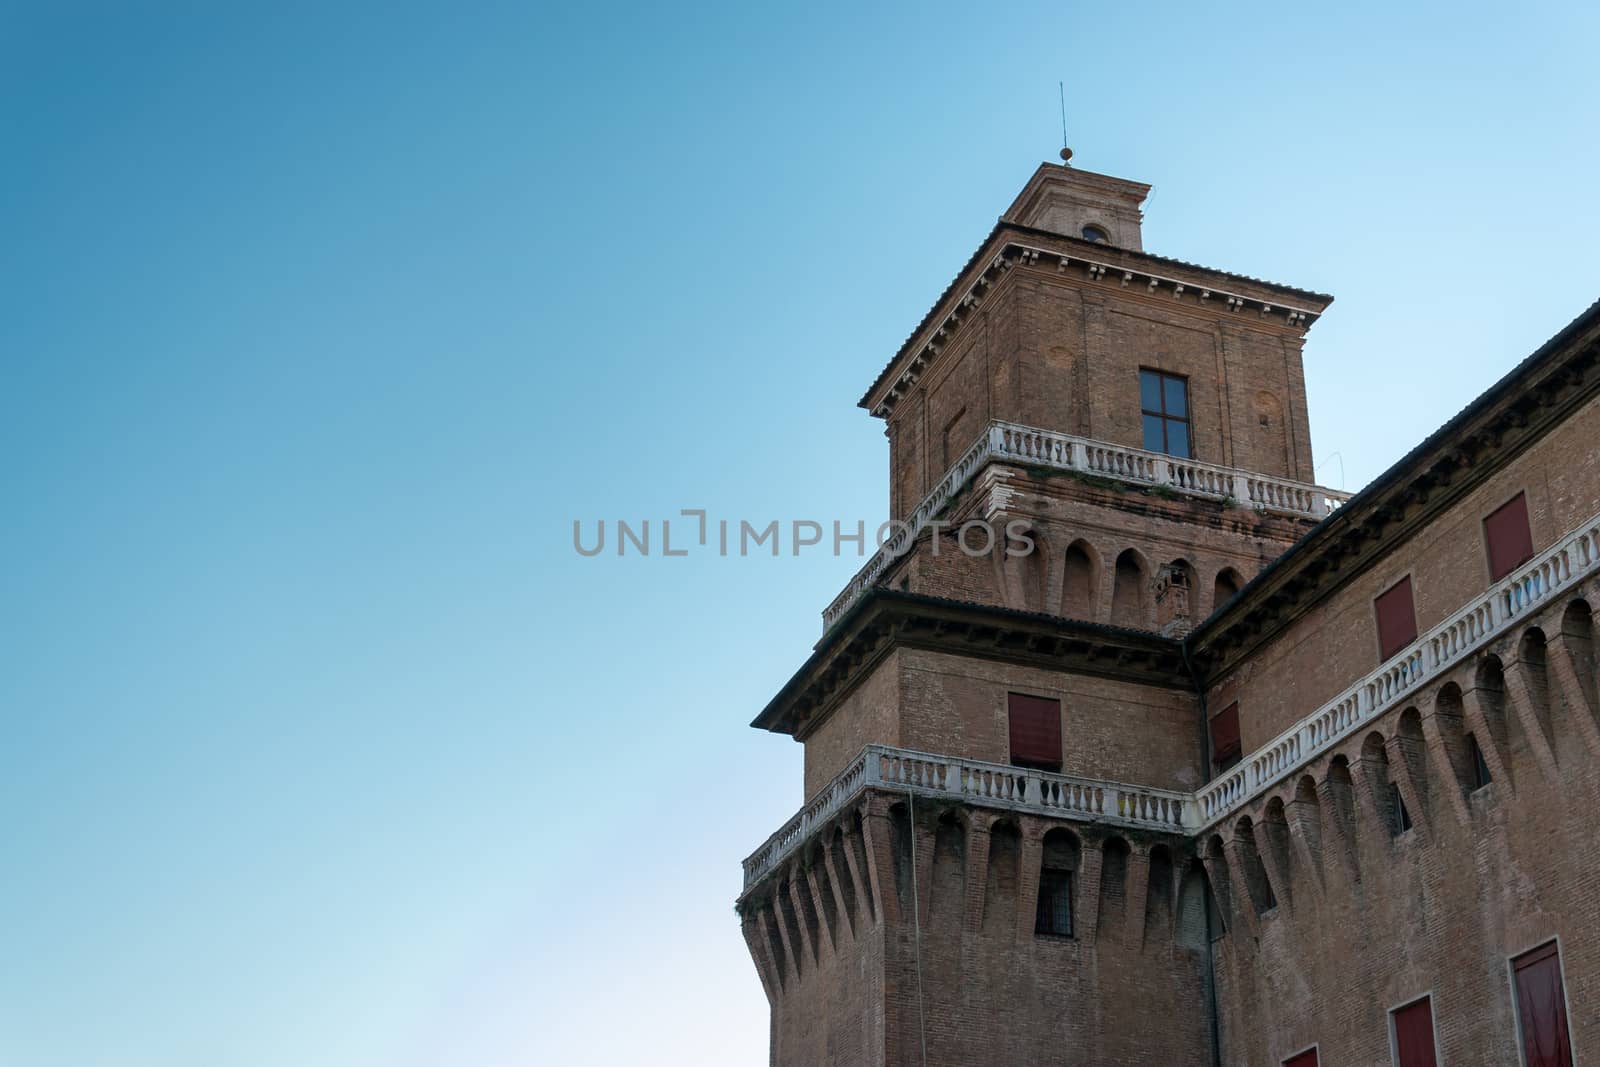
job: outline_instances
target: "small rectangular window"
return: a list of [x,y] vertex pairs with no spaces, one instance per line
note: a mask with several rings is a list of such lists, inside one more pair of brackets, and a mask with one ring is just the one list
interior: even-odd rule
[[1072,876],[1070,871],[1048,868],[1041,870],[1039,893],[1036,911],[1036,935],[1073,937],[1072,912]]
[[1520,493],[1483,520],[1484,534],[1489,557],[1491,580],[1498,581],[1532,558],[1534,554],[1525,494]]
[[1572,1054],[1558,944],[1552,941],[1512,960],[1517,1007],[1517,1017],[1525,1067],[1572,1067]]
[[1379,662],[1386,661],[1412,643],[1418,637],[1413,598],[1411,579],[1407,576],[1379,596],[1374,602],[1378,630],[1380,651]]
[[1184,458],[1192,458],[1187,379],[1155,370],[1140,369],[1140,393],[1143,445],[1145,449]]
[[1318,1052],[1313,1048],[1297,1054],[1283,1061],[1283,1067],[1319,1067]]
[[1050,771],[1060,771],[1062,764],[1061,708],[1059,700],[1009,692],[1008,700],[1009,736],[1011,764]]
[[1234,702],[1213,717],[1210,722],[1212,749],[1212,759],[1218,773],[1229,769],[1240,761],[1242,751],[1238,719],[1238,703]]
[[1430,997],[1425,997],[1390,1013],[1397,1067],[1437,1067],[1434,1042],[1433,1023]]

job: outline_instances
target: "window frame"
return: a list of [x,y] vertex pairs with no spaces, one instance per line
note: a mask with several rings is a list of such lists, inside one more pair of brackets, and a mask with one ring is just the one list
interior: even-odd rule
[[[1534,542],[1526,490],[1520,489],[1483,517],[1480,524],[1482,536],[1486,569],[1491,584],[1497,583],[1511,575],[1539,554]],[[1492,519],[1521,499],[1522,505],[1522,518],[1527,537],[1528,551],[1524,557],[1511,564],[1500,574],[1495,573],[1494,556],[1489,525]]]
[[[1033,691],[1007,688],[1004,692],[1008,765],[1021,769],[1038,771],[1042,773],[1061,774],[1065,765],[1065,731],[1062,719],[1065,709],[1065,703],[1061,695],[1048,695]],[[1055,703],[1057,752],[1052,766],[1040,766],[1038,761],[1030,761],[1023,757],[1024,762],[1019,763],[1013,746],[1011,700],[1012,696]]]
[[1434,992],[1430,989],[1388,1009],[1387,1014],[1391,1060],[1395,1067],[1400,1067],[1398,1036],[1395,1017],[1399,1012],[1425,1001],[1429,1003],[1429,1016],[1433,1039],[1434,1065],[1439,1066],[1439,1038],[1437,1024],[1437,1013],[1433,1010],[1432,1003]]
[[[1189,385],[1190,377],[1152,367],[1141,365],[1138,370],[1141,377],[1139,394],[1141,446],[1147,451],[1157,451],[1161,454],[1180,459],[1197,460],[1192,420],[1193,400]],[[1182,383],[1185,414],[1181,416],[1168,414],[1166,410],[1166,384],[1168,380]],[[1158,390],[1161,409],[1157,411],[1146,409],[1144,403],[1142,377],[1145,373],[1155,375],[1159,384]],[[1144,417],[1157,417],[1162,423],[1162,448],[1153,450],[1144,445]],[[1179,455],[1170,451],[1169,422],[1181,422],[1185,428],[1185,435],[1188,448],[1187,454]]]
[[1570,1000],[1570,989],[1565,976],[1565,956],[1562,938],[1559,934],[1538,941],[1506,956],[1506,971],[1519,1067],[1527,1067],[1525,1048],[1521,1027],[1521,1015],[1516,978],[1516,961],[1550,944],[1555,944],[1558,973],[1561,981],[1569,1051],[1576,1050],[1572,1032],[1572,1014]]
[[[1417,643],[1421,634],[1416,605],[1416,584],[1413,579],[1413,573],[1408,570],[1383,586],[1371,600],[1373,631],[1378,654],[1377,663],[1381,665],[1398,656],[1408,648]],[[1385,597],[1403,585],[1407,586],[1410,600],[1411,637],[1391,651],[1385,651],[1383,629],[1379,603]]]
[[[1210,750],[1211,761],[1215,775],[1223,775],[1242,762],[1242,737],[1239,730],[1238,719],[1238,701],[1234,700],[1207,719],[1207,734]],[[1220,759],[1217,747],[1214,724],[1232,712],[1234,734],[1232,759]]]
[[[1041,866],[1039,877],[1039,892],[1035,904],[1035,920],[1034,936],[1074,941],[1076,928],[1074,877],[1074,871],[1068,868]],[[1043,893],[1047,877],[1051,877],[1053,886],[1057,877],[1065,888],[1067,931],[1063,933],[1054,929],[1054,922],[1051,923],[1052,928],[1047,930],[1040,929],[1040,922],[1044,916],[1042,911]],[[1053,905],[1057,899],[1052,891],[1051,901]],[[1054,910],[1052,906],[1051,913],[1053,921]]]

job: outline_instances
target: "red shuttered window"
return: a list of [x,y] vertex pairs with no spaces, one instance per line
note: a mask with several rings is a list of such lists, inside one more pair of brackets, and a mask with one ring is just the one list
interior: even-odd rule
[[1397,1067],[1437,1067],[1434,1044],[1433,1023],[1430,998],[1425,997],[1392,1013]]
[[1283,1061],[1283,1067],[1319,1067],[1317,1049],[1310,1049]]
[[1059,772],[1062,764],[1061,708],[1059,700],[1010,692],[1008,700],[1009,731],[1011,763],[1015,765]]
[[1387,660],[1413,642],[1417,636],[1417,631],[1411,581],[1409,575],[1379,596],[1375,602],[1380,651],[1380,662]]
[[1519,1027],[1525,1067],[1572,1067],[1572,1056],[1558,946],[1553,941],[1514,959],[1513,968]]
[[1492,580],[1500,580],[1534,555],[1525,494],[1519,494],[1484,519],[1484,531]]
[[1238,717],[1238,703],[1234,702],[1213,717],[1210,723],[1213,762],[1219,772],[1230,768],[1240,761],[1241,746]]

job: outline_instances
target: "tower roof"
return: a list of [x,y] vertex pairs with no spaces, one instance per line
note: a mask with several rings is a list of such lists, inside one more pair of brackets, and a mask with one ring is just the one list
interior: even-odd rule
[[1150,185],[1048,162],[1041,164],[1000,219],[1033,229],[1098,241],[1137,251],[1143,250],[1140,226],[1142,215],[1141,206],[1151,189]]
[[[1028,254],[1035,263],[1043,263],[1034,253],[1045,252],[1060,270],[1070,262],[1138,277],[1142,283],[1153,282],[1170,286],[1176,281],[1191,287],[1194,292],[1215,292],[1219,300],[1231,298],[1243,307],[1307,328],[1333,301],[1333,296],[1115,245],[1025,225],[1003,216],[862,396],[857,403],[875,414],[885,414],[884,402],[904,375],[913,375],[937,353],[939,334],[951,332],[967,307],[976,305],[1000,273],[1017,263],[1017,254]],[[1008,212],[1024,211],[1048,214],[1047,197],[1031,198],[1027,187]],[[1040,168],[1064,169],[1048,164]]]

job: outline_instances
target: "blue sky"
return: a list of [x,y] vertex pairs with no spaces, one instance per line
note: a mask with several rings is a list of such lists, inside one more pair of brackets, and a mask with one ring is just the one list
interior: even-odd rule
[[696,506],[731,519],[881,520],[887,495],[885,439],[854,401],[1059,138],[1058,79],[1080,166],[1155,184],[1143,231],[1149,250],[1337,294],[1305,352],[1321,481],[1357,489],[1593,300],[1599,227],[1594,5],[1264,5],[1066,4],[654,8],[500,5],[63,5],[0,9],[0,444],[4,450],[0,799],[7,864],[0,880],[0,1062],[10,1067],[384,1067],[763,1062],[767,1008],[732,915],[741,859],[799,806],[799,746],[745,727],[819,636],[819,612],[861,563],[857,558],[578,557],[571,522],[656,519]]

